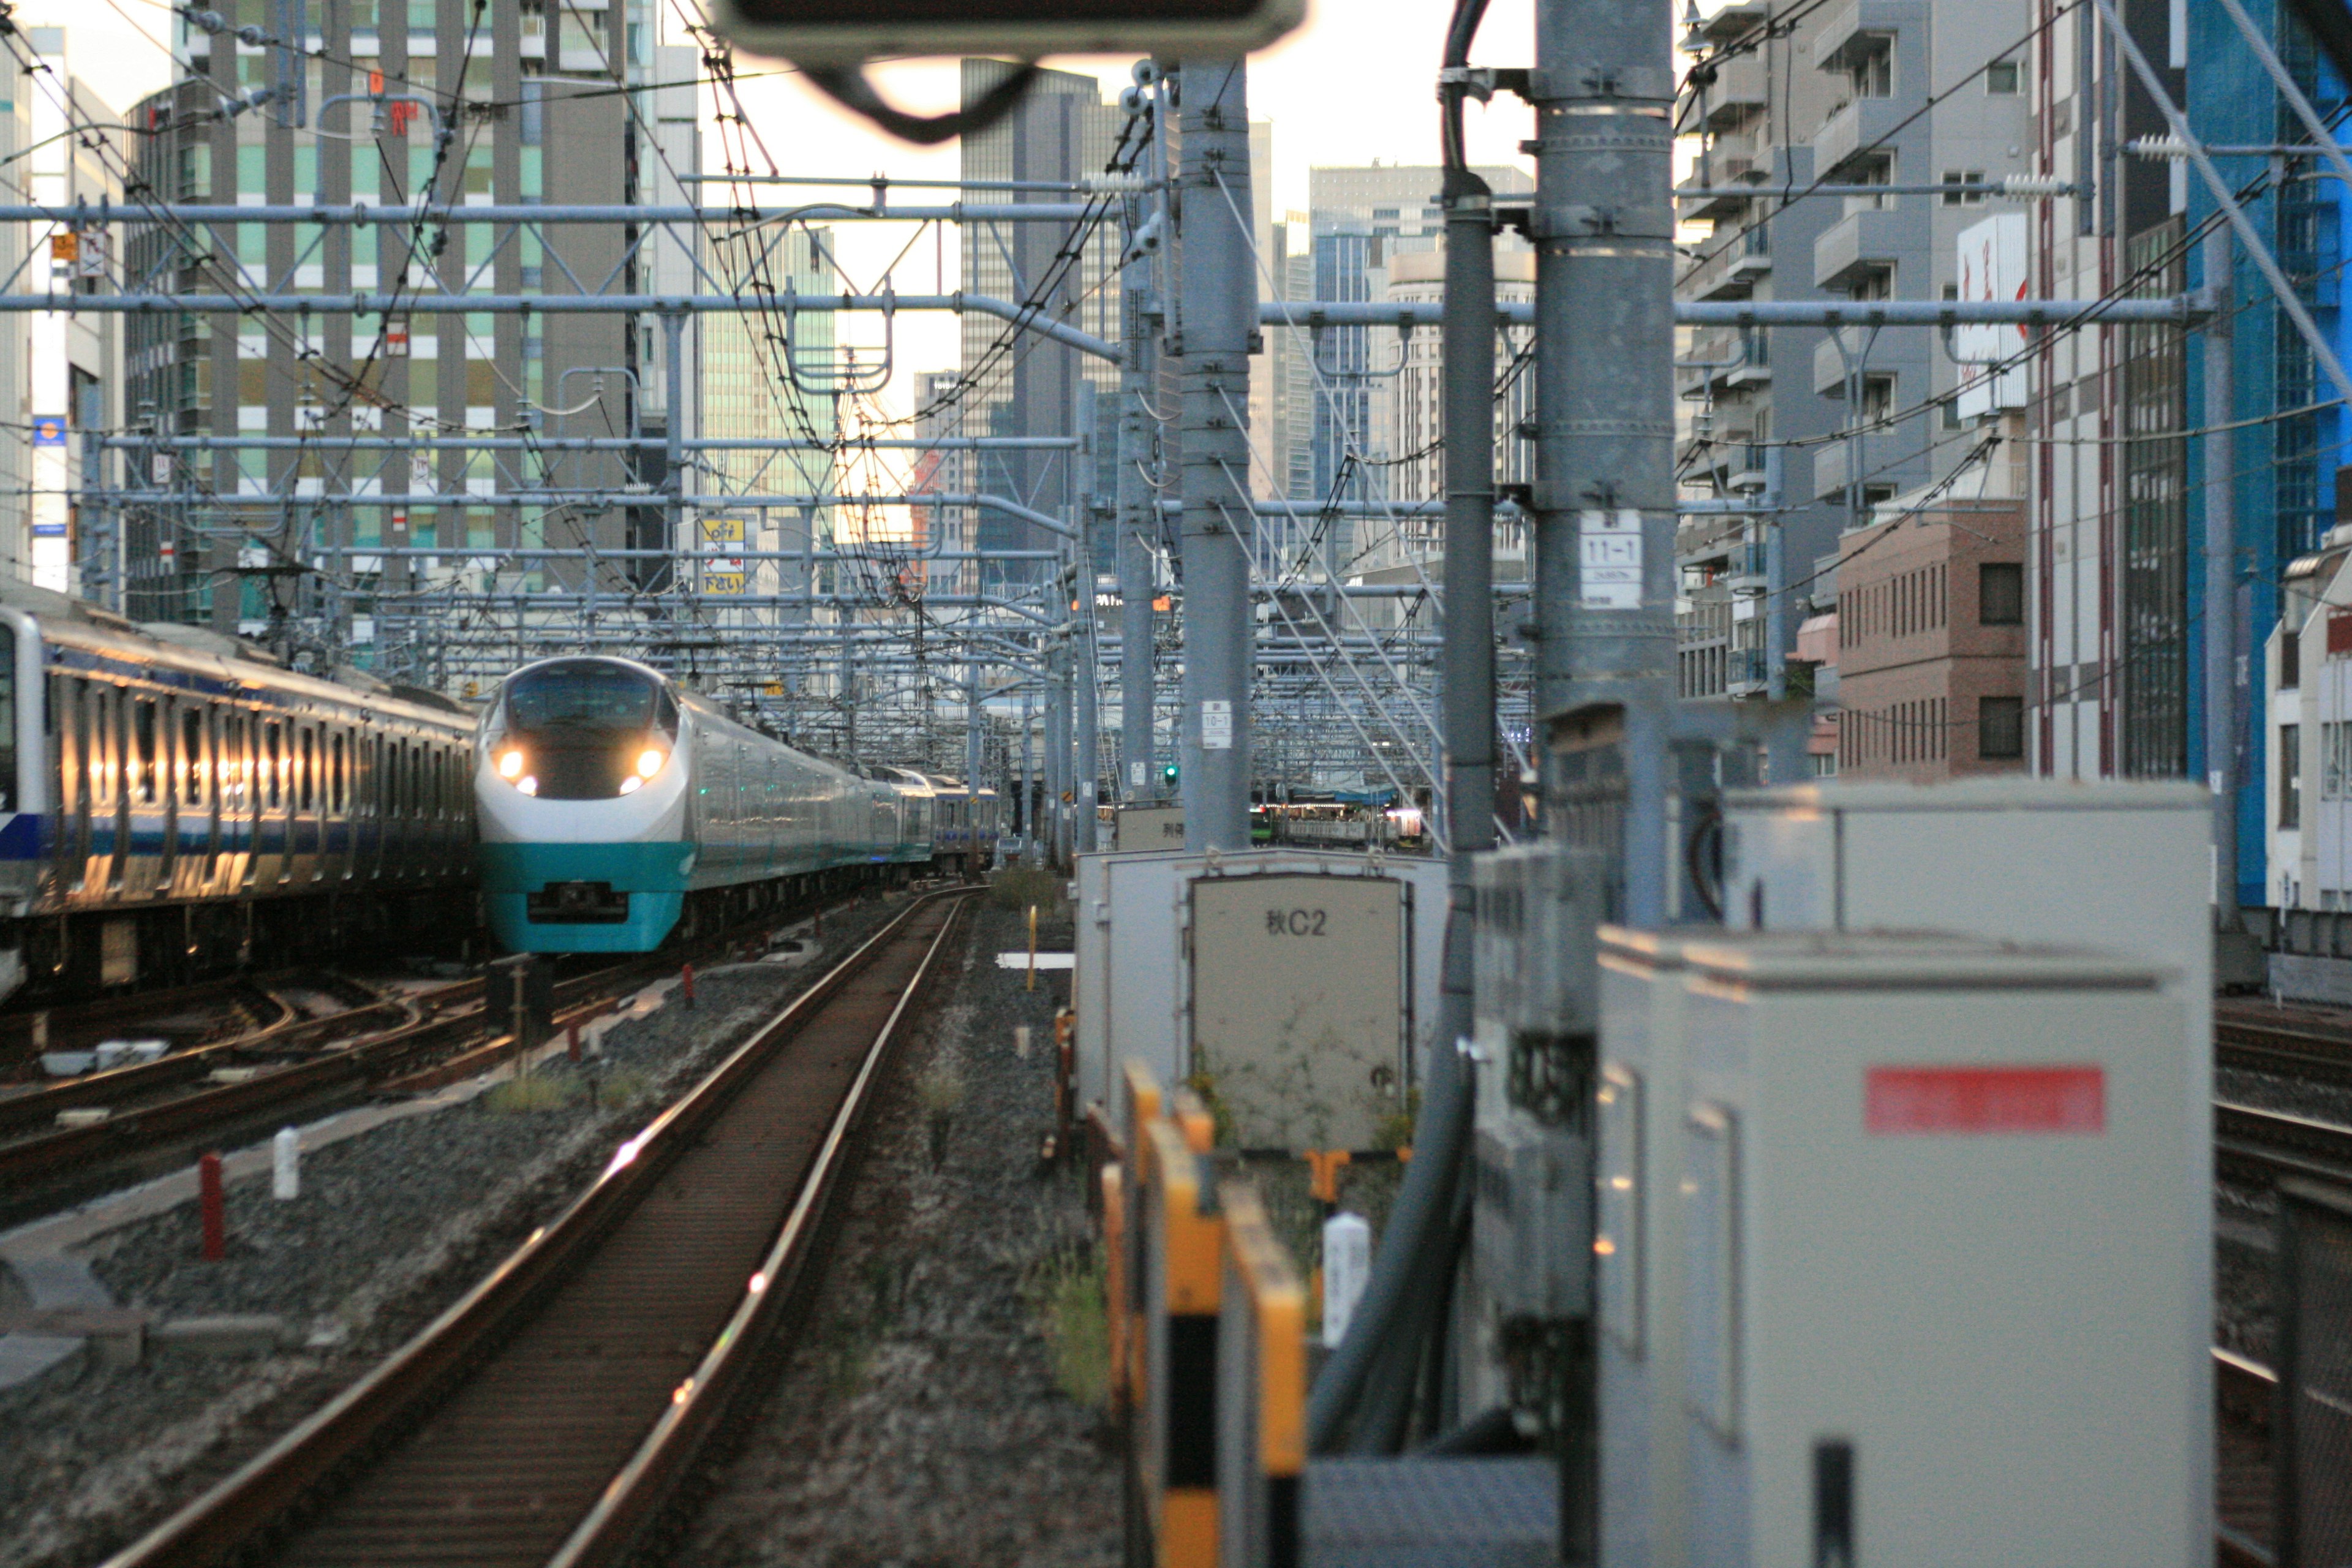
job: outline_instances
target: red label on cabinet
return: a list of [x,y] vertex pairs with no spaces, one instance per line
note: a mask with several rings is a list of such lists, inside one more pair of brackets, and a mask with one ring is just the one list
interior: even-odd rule
[[2104,1068],[2096,1066],[2042,1067],[1874,1067],[1866,1072],[1866,1129],[1871,1135],[2000,1134],[2005,1133],[2103,1134],[2105,1120]]

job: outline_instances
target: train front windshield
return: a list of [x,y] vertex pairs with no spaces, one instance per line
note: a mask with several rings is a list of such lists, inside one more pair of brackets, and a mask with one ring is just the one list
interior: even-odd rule
[[667,767],[680,722],[676,701],[657,680],[635,669],[598,660],[556,662],[517,675],[508,685],[488,752],[498,775],[524,795],[553,799],[605,799],[634,793]]

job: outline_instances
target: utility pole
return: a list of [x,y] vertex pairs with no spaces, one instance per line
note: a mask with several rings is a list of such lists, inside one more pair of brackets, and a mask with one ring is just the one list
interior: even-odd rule
[[1443,703],[1445,749],[1445,814],[1451,850],[1450,902],[1437,1041],[1444,1045],[1472,1033],[1474,897],[1471,857],[1495,846],[1496,706],[1493,639],[1492,538],[1495,488],[1493,440],[1496,321],[1492,197],[1486,183],[1465,165],[1447,172],[1442,366],[1444,492]]
[[1665,917],[1667,742],[1674,651],[1673,252],[1671,10],[1666,4],[1622,5],[1615,0],[1538,0],[1533,89],[1538,124],[1536,355],[1539,426],[1536,460],[1538,720],[1598,703],[1621,709],[1625,794],[1621,920],[1656,927]]
[[1184,670],[1181,786],[1188,851],[1249,847],[1250,689],[1254,673],[1253,610],[1248,584],[1255,527],[1248,489],[1249,356],[1257,342],[1245,61],[1211,57],[1185,60],[1178,85],[1181,132],[1178,199],[1181,314],[1171,344],[1181,362]]
[[1097,847],[1099,713],[1097,679],[1098,661],[1097,586],[1103,521],[1096,503],[1097,416],[1092,385],[1082,380],[1077,384],[1074,404],[1080,446],[1070,457],[1076,468],[1076,579],[1075,599],[1078,607],[1073,639],[1073,657],[1076,682],[1075,712],[1077,729],[1072,853],[1093,853]]
[[1149,392],[1151,347],[1145,310],[1150,262],[1139,247],[1121,268],[1123,329],[1114,552],[1120,600],[1120,758],[1125,773],[1118,795],[1129,803],[1159,798],[1159,774],[1153,730],[1154,558],[1150,541],[1158,535],[1156,497],[1147,478],[1152,449],[1145,402]]
[[2236,750],[2242,723],[2238,710],[2236,563],[2233,353],[2234,346],[2233,243],[2228,228],[2220,226],[2202,242],[2206,317],[2203,362],[2205,505],[2202,543],[2204,576],[2203,678],[2206,758],[2213,806],[2212,827],[2215,911],[2218,930],[2240,930],[2237,839],[2238,784]]
[[[1601,705],[1618,711],[1624,800],[1617,919],[1639,928],[1664,924],[1668,860],[1667,805],[1675,647],[1673,554],[1676,521],[1674,473],[1672,118],[1671,4],[1593,0],[1538,0],[1532,92],[1538,126],[1537,291],[1538,440],[1535,490],[1538,566],[1538,720]],[[1588,1275],[1585,1300],[1570,1312],[1559,1354],[1560,1450],[1559,1561],[1587,1567],[1599,1562],[1598,1354]],[[1555,834],[1566,826],[1555,804],[1548,813]],[[1591,1141],[1583,1139],[1589,1182]]]
[[966,723],[964,783],[969,796],[975,797],[981,785],[982,749],[981,668],[977,655],[967,660],[965,700]]

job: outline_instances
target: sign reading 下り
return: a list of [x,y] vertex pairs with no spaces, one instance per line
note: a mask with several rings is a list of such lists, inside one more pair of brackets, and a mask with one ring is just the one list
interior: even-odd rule
[[1580,604],[1587,609],[1638,609],[1643,604],[1643,548],[1641,514],[1637,509],[1618,509],[1612,511],[1589,510],[1580,512]]
[[1234,743],[1234,725],[1233,704],[1226,700],[1205,700],[1201,706],[1201,745],[1203,750],[1232,750]]

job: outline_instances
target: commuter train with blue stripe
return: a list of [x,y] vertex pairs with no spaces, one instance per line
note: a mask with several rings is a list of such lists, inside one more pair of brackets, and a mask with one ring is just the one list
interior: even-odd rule
[[511,952],[651,952],[674,931],[709,931],[827,888],[901,878],[934,860],[935,791],[923,776],[895,769],[854,770],[805,753],[737,721],[714,703],[643,664],[610,657],[562,657],[526,666],[507,677],[480,719],[474,773],[483,903],[494,936]]
[[285,668],[251,646],[195,627],[136,624],[84,603],[17,583],[0,590],[0,993],[47,997],[194,978],[253,963],[278,964],[365,941],[433,945],[473,930],[471,792],[465,785],[472,715],[459,705],[347,669],[325,679]]

